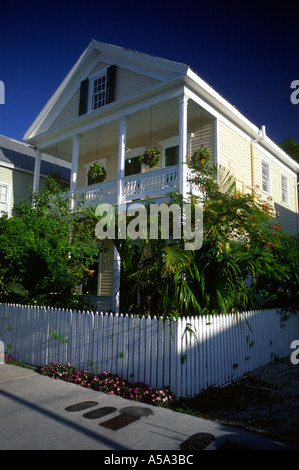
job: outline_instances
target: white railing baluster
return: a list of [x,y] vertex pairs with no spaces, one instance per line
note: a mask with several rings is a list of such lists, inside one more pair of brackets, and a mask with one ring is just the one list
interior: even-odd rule
[[169,192],[178,190],[178,165],[175,166],[156,170],[124,178],[122,182],[122,192],[128,201],[129,200],[139,199],[147,196],[151,197],[161,195],[165,195]]
[[[169,192],[178,190],[178,165],[170,167],[152,171],[127,177],[122,180],[122,195],[126,201],[132,200],[141,199],[147,196],[151,197],[165,195]],[[78,199],[83,198],[85,208],[92,205],[95,206],[101,203],[106,203],[115,204],[117,201],[117,180],[105,182],[99,184],[86,187],[76,190],[75,194]]]

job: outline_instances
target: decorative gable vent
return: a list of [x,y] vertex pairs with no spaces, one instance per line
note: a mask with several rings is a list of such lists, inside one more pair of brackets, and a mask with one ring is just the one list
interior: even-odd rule
[[[114,102],[115,98],[116,73],[116,65],[112,65],[107,69],[106,74],[106,78],[105,101],[105,105]],[[89,78],[87,78],[81,82],[80,90],[79,109],[79,116],[83,115],[88,113],[89,109],[88,110],[89,96],[89,88],[90,84],[89,82]]]

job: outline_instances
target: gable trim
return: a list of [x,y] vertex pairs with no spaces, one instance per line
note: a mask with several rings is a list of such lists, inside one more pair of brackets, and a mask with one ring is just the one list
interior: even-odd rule
[[172,73],[172,78],[186,73],[188,66],[178,63],[119,47],[92,40],[88,47],[86,48],[61,84],[54,93],[25,134],[23,138],[26,141],[35,136],[42,133],[51,126],[64,107],[74,94],[80,85],[80,81],[84,80],[92,70],[99,60],[106,62],[108,66],[117,63],[117,65],[122,66],[134,71],[157,78],[161,75],[161,80],[169,80],[169,73]]

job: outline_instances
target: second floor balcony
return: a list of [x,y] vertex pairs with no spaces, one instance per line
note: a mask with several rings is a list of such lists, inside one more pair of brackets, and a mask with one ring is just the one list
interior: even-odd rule
[[170,191],[179,191],[179,168],[177,164],[169,167],[129,176],[122,178],[118,185],[118,180],[109,181],[81,188],[74,192],[77,197],[83,196],[86,206],[94,206],[103,203],[115,204],[119,202],[129,202],[137,200],[141,200],[147,198],[154,198],[166,196]]
[[[70,191],[78,197],[82,196],[86,207],[103,203],[118,204],[147,199],[168,198],[168,193],[175,191],[186,197],[191,188],[188,182],[188,168],[185,163],[188,156],[202,146],[209,148],[216,161],[217,143],[217,125],[214,116],[190,99],[183,88],[171,95],[154,97],[138,106],[127,106],[123,109],[125,103],[104,108],[50,130],[47,141],[43,142],[43,148],[37,147],[37,154],[34,181],[34,191],[38,188],[40,172],[41,151],[66,161],[71,167]],[[90,165],[98,163],[105,167],[106,180],[98,184],[92,184],[88,176]],[[160,152],[160,162],[153,168],[139,160],[145,151],[154,147]]]

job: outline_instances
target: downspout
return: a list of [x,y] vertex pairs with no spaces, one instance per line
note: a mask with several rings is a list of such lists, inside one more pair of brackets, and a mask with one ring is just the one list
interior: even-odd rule
[[[218,170],[219,164],[219,153],[218,155],[219,147],[219,122],[217,117],[215,117],[214,122],[214,144],[215,166]],[[217,171],[217,182],[219,186],[219,180],[220,178],[219,171]]]
[[251,181],[252,191],[254,190],[255,186],[255,174],[254,155],[254,144],[259,142],[265,138],[266,134],[265,126],[263,125],[261,129],[261,131],[259,131],[259,135],[256,139],[252,139],[250,147],[251,147]]
[[295,192],[296,210],[296,230],[297,238],[299,235],[299,193],[298,195],[299,187],[299,173],[297,173],[295,179],[295,186],[296,190]]

